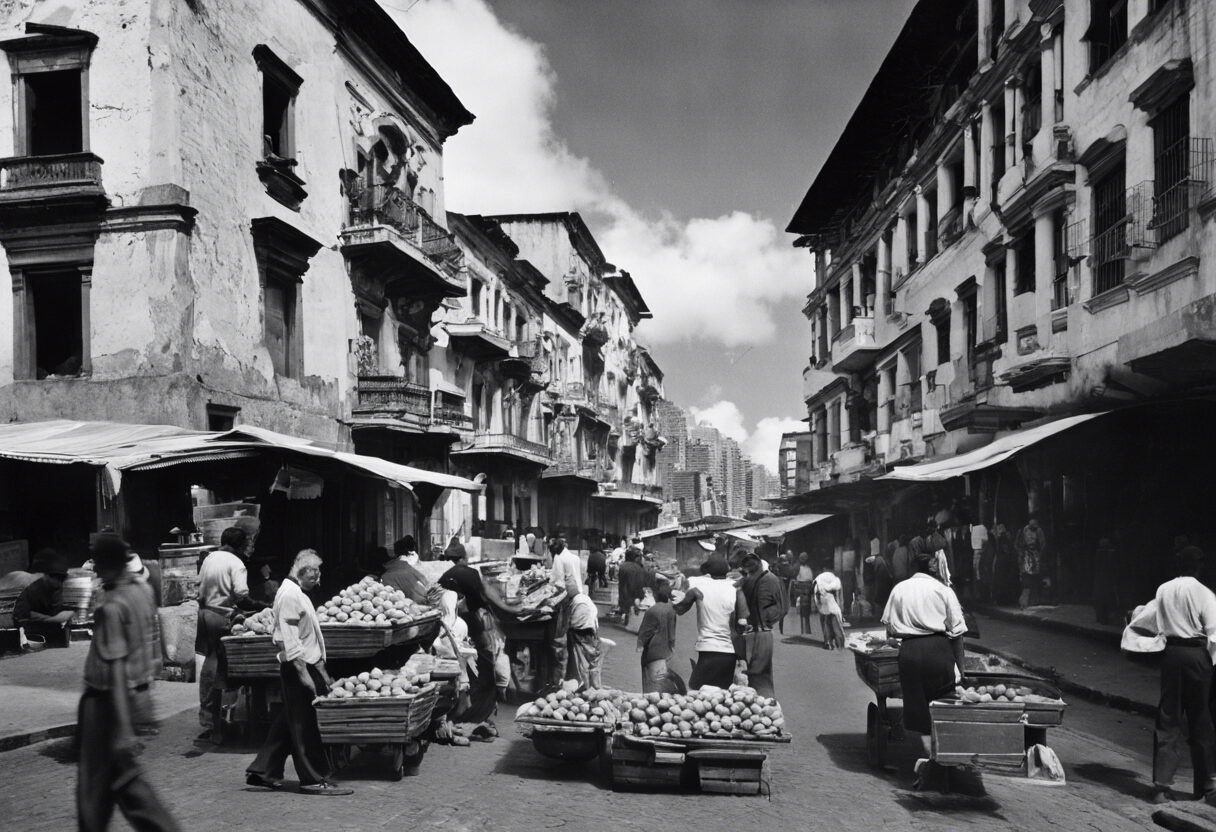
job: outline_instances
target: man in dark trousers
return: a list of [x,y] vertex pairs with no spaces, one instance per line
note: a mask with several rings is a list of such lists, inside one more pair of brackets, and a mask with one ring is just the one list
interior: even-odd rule
[[439,586],[456,593],[461,600],[459,615],[467,625],[469,638],[477,652],[475,679],[470,679],[469,706],[463,713],[454,715],[454,721],[478,724],[473,733],[475,738],[484,739],[498,735],[491,718],[496,711],[495,655],[492,622],[487,620],[490,615],[480,573],[467,564],[467,552],[461,543],[452,543],[445,552],[445,557],[453,563],[452,567],[439,578]]
[[326,669],[324,640],[313,604],[306,594],[319,584],[322,558],[313,550],[305,549],[297,554],[290,573],[277,592],[273,606],[274,622],[273,641],[281,648],[278,654],[282,704],[259,754],[246,771],[246,784],[257,790],[279,790],[287,756],[292,756],[301,794],[335,796],[352,794],[353,790],[328,782],[330,771],[319,733],[313,700],[319,695],[325,695],[332,681]]
[[1186,546],[1177,554],[1179,577],[1160,585],[1156,594],[1160,632],[1167,639],[1161,660],[1161,695],[1155,724],[1152,803],[1165,803],[1171,799],[1170,788],[1180,761],[1184,739],[1181,719],[1185,713],[1187,728],[1184,741],[1189,742],[1194,776],[1194,795],[1216,806],[1216,736],[1209,704],[1213,673],[1212,646],[1216,639],[1216,595],[1198,580],[1204,565],[1204,553],[1195,546]]
[[763,568],[760,555],[753,551],[743,555],[741,566],[744,576],[740,582],[739,587],[747,606],[747,627],[744,631],[743,637],[747,666],[748,684],[762,696],[775,697],[772,661],[773,655],[773,639],[772,630],[783,620],[787,607],[787,600],[780,579],[770,571]]
[[94,566],[106,589],[94,616],[93,634],[84,668],[85,691],[81,699],[78,715],[79,774],[77,788],[78,828],[84,832],[106,830],[116,805],[135,830],[176,830],[180,828],[156,796],[137,759],[140,749],[134,727],[152,722],[151,685],[157,673],[159,645],[156,635],[156,611],[152,595],[127,569],[129,548],[117,535],[107,534],[96,537],[92,550]]
[[631,613],[637,604],[644,596],[644,592],[648,578],[645,568],[640,561],[642,553],[640,547],[630,546],[625,553],[625,559],[619,568],[618,577],[618,605],[622,618],[621,626],[627,626]]
[[587,564],[587,583],[589,591],[597,587],[604,588],[608,587],[607,572],[607,556],[602,548],[596,548],[590,552]]

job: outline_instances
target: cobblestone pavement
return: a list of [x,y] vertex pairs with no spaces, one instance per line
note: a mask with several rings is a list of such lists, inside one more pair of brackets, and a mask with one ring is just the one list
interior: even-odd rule
[[[1052,732],[1052,744],[1064,761],[1070,778],[1067,786],[1045,786],[991,777],[968,783],[965,794],[943,795],[912,792],[908,787],[915,743],[892,746],[892,771],[871,771],[864,760],[864,721],[869,692],[856,678],[850,653],[825,651],[811,641],[789,636],[776,647],[777,688],[796,739],[772,755],[772,797],[729,797],[689,794],[612,792],[593,766],[570,765],[544,759],[511,728],[511,708],[498,715],[503,738],[469,748],[431,747],[418,776],[393,784],[375,764],[348,769],[342,777],[357,790],[353,797],[319,799],[292,793],[256,793],[243,790],[243,770],[254,752],[246,748],[202,753],[190,744],[197,729],[189,712],[170,719],[144,755],[154,783],[185,829],[412,830],[652,829],[668,823],[679,829],[829,829],[836,830],[1095,829],[1104,832],[1152,828],[1144,797],[1148,760],[1117,745],[1126,715],[1112,716],[1090,705],[1070,710],[1064,721],[1078,724]],[[61,831],[74,825],[72,798],[75,775],[70,741],[60,739],[0,755],[0,815],[9,829]],[[605,683],[635,689],[639,673],[632,635],[606,625],[603,633],[619,643],[608,656]],[[680,651],[675,666],[687,671],[694,626],[692,616],[680,620]],[[118,819],[113,828],[128,828]]]

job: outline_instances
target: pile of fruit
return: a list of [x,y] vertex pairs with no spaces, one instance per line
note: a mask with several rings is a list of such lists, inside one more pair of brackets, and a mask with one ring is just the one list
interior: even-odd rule
[[420,605],[408,598],[401,591],[390,588],[370,577],[366,577],[344,590],[316,610],[320,624],[371,627],[405,626],[424,613],[431,612],[432,608]]
[[1036,694],[1031,687],[1008,684],[995,684],[989,685],[955,686],[955,698],[969,704],[988,703],[992,702],[1003,703],[1056,703],[1060,700]]
[[517,718],[524,717],[540,718],[577,723],[597,723],[613,726],[620,717],[617,703],[625,696],[620,691],[590,690],[580,694],[564,690],[559,690],[528,704],[522,705],[517,712]]
[[370,671],[335,681],[325,699],[348,699],[403,698],[420,692],[421,688],[426,682],[403,670],[383,670],[375,667]]
[[274,626],[273,608],[267,608],[245,618],[243,622],[234,624],[231,630],[232,635],[252,636],[257,635],[272,635]]
[[785,723],[780,705],[775,699],[760,696],[753,689],[735,686],[728,690],[708,688],[681,695],[651,693],[631,697],[622,709],[626,724],[636,736],[686,738],[702,737],[771,738],[782,735]]

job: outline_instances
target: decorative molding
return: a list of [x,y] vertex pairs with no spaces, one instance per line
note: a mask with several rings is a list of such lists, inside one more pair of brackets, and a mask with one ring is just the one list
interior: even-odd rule
[[1195,86],[1192,63],[1189,58],[1169,60],[1150,75],[1148,79],[1133,90],[1129,96],[1129,102],[1152,117]]
[[1068,308],[1062,308],[1053,311],[1051,315],[1051,333],[1057,333],[1067,331],[1068,327]]
[[1127,281],[1127,285],[1139,294],[1143,294],[1157,290],[1171,283],[1198,275],[1200,258],[1196,256],[1188,256],[1156,272],[1146,275],[1139,275]]
[[197,209],[185,204],[162,204],[160,205],[140,205],[116,207],[109,208],[104,215],[101,226],[102,233],[120,233],[125,232],[136,233],[160,230],[172,230],[181,233],[190,234],[194,228]]
[[264,286],[268,276],[301,284],[304,273],[308,270],[311,257],[321,248],[322,244],[277,217],[260,217],[252,219],[251,226],[259,275]]
[[1130,295],[1127,285],[1120,285],[1095,296],[1082,304],[1086,311],[1092,314],[1126,303],[1129,299]]

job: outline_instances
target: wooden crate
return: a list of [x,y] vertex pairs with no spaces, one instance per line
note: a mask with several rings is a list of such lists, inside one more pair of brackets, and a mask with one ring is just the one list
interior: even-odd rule
[[437,610],[418,617],[406,625],[391,627],[364,627],[336,624],[322,624],[321,629],[325,642],[327,656],[331,658],[361,658],[370,657],[389,647],[421,639],[437,631],[441,613]]
[[737,751],[717,749],[702,749],[689,751],[686,759],[695,765],[699,786],[702,792],[724,794],[757,795],[766,790],[770,777],[767,754],[760,751]]
[[226,636],[221,640],[224,647],[229,677],[242,679],[259,678],[279,678],[278,648],[269,635],[255,635],[251,636]]
[[934,718],[932,726],[933,760],[945,764],[972,764],[1016,769],[1024,760],[1024,744],[1025,726],[1020,722],[955,722]]
[[902,695],[899,677],[898,658],[898,651],[884,650],[874,653],[866,653],[854,650],[855,666],[858,677],[875,693],[882,696],[898,697]]
[[439,692],[439,685],[432,683],[413,696],[370,699],[320,699],[315,702],[318,726],[324,744],[381,744],[402,743],[419,736],[427,729]]
[[611,751],[611,776],[613,788],[624,788],[631,789],[677,787],[684,781],[685,755],[682,750],[650,743],[633,743],[618,734],[614,736]]
[[930,711],[933,721],[964,723],[968,722],[983,723],[1021,723],[1024,709],[1022,703],[1003,702],[969,703],[953,700],[936,700],[930,703]]

